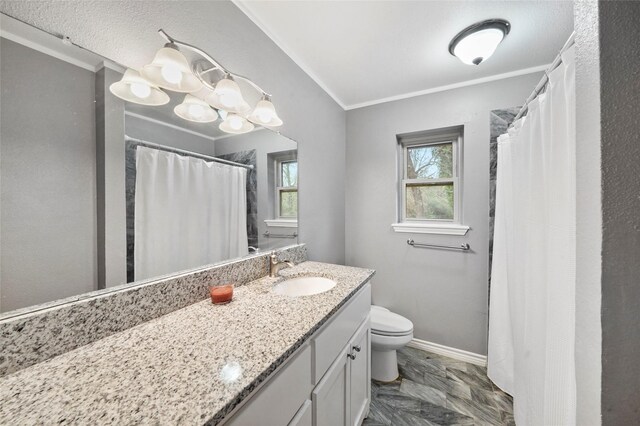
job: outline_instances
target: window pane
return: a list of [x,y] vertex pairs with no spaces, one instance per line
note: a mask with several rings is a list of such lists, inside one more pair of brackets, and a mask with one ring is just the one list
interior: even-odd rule
[[297,190],[289,191],[283,191],[285,190],[279,192],[280,196],[280,217],[297,217]]
[[407,147],[407,178],[411,179],[422,178],[432,179],[441,178],[449,178],[453,177],[453,156],[452,143],[438,145]]
[[281,187],[297,187],[297,161],[293,161],[289,162],[281,162]]
[[407,185],[406,190],[406,218],[411,219],[439,219],[454,220],[454,192],[453,183],[449,184],[426,185],[422,184],[412,185]]

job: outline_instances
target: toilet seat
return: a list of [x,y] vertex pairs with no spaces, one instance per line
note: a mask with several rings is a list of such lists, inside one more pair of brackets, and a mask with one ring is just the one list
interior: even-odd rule
[[412,334],[413,330],[413,323],[409,320],[384,308],[376,306],[371,306],[371,333],[382,336],[406,336]]

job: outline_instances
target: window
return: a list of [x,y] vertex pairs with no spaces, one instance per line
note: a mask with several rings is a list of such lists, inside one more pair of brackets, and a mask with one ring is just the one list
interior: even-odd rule
[[298,165],[297,160],[278,160],[276,169],[278,174],[277,180],[276,199],[277,218],[282,219],[293,219],[297,218],[298,193],[297,191],[298,175]]
[[469,228],[460,224],[460,189],[461,185],[459,173],[460,153],[462,134],[462,128],[451,128],[402,136],[398,136],[399,144],[400,181],[399,196],[399,213],[400,223],[393,225],[394,229],[399,232],[440,233],[458,235],[464,235]]

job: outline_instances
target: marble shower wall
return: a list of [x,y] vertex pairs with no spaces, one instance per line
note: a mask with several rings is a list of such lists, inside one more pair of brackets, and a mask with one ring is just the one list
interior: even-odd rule
[[491,279],[491,274],[493,243],[495,212],[496,180],[497,176],[497,158],[498,154],[497,147],[497,138],[502,134],[506,133],[508,128],[522,107],[517,107],[494,110],[490,112],[490,193],[489,216],[489,283]]
[[[0,377],[25,368],[180,309],[208,298],[208,285],[213,282],[233,282],[239,286],[268,275],[270,251],[260,255],[209,266],[192,272],[151,280],[134,286],[126,284],[76,297],[11,312],[11,316],[0,319]],[[308,260],[305,244],[286,247],[275,252],[280,261],[289,260],[297,264]]]
[[[126,233],[127,255],[127,282],[135,282],[134,273],[135,203],[136,161],[136,147],[140,145],[144,146],[144,143],[130,141],[126,141],[125,153],[126,175]],[[257,173],[256,150],[248,150],[230,154],[218,156],[219,158],[236,162],[241,164],[254,165],[253,169],[248,170],[247,177],[246,197],[247,199],[247,224],[248,246],[258,247],[257,201]],[[170,148],[166,150],[172,152]]]

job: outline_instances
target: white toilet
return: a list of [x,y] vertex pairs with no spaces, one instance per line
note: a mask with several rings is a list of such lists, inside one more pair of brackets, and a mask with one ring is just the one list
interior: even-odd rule
[[401,348],[408,344],[413,338],[413,324],[410,320],[392,312],[383,307],[371,305],[371,375],[374,380],[385,382],[393,381],[399,376],[396,350]]

